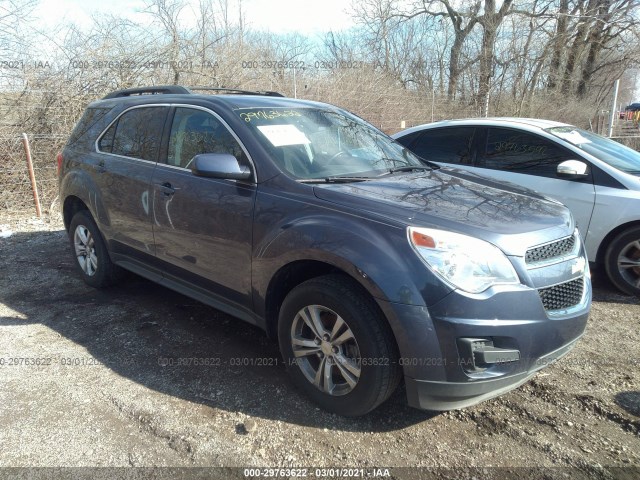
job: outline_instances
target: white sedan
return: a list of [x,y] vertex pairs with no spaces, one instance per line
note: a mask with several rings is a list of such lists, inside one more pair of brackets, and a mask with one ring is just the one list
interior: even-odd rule
[[568,124],[544,120],[521,118],[487,118],[444,121],[414,127],[394,134],[393,138],[424,159],[504,182],[508,182],[531,189],[558,200],[570,208],[576,220],[586,245],[588,257],[592,263],[602,264],[613,284],[623,292],[640,296],[640,153],[611,140]]

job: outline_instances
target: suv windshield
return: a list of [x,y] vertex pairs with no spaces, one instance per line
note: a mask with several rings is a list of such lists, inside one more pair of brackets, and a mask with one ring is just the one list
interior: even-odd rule
[[640,175],[640,153],[619,143],[596,134],[575,127],[567,126],[562,127],[555,127],[546,129],[547,132],[571,143],[587,153],[624,172],[636,175]]
[[374,177],[400,169],[406,170],[427,168],[425,163],[398,143],[356,117],[341,111],[316,108],[254,108],[250,109],[237,109],[236,112],[256,134],[263,147],[270,153],[280,168],[295,178],[306,180],[348,177],[354,181]]

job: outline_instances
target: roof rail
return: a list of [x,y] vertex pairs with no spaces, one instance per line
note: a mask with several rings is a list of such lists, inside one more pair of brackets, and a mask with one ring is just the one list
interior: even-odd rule
[[156,86],[132,88],[115,91],[102,98],[107,99],[125,97],[136,95],[174,94],[188,94],[192,93],[188,88],[176,85],[167,85],[163,86]]
[[102,99],[108,99],[142,95],[173,94],[191,94],[195,91],[208,91],[235,94],[254,95],[280,97],[285,97],[281,93],[273,91],[251,91],[229,88],[221,88],[201,86],[187,87],[176,85],[166,85],[160,86],[141,87],[125,89],[112,92]]
[[272,96],[277,97],[284,97],[284,95],[278,92],[272,91],[249,91],[240,89],[226,88],[209,87],[203,86],[194,86],[189,88],[190,91],[212,91],[226,93],[230,93],[250,95]]

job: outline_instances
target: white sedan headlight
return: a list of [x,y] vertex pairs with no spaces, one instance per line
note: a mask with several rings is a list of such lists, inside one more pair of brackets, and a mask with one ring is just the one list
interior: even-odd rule
[[414,227],[408,227],[408,237],[411,244],[430,269],[452,286],[470,293],[480,293],[494,285],[501,284],[520,284],[519,278],[511,263],[504,253],[494,245],[479,239],[460,234],[433,229]]

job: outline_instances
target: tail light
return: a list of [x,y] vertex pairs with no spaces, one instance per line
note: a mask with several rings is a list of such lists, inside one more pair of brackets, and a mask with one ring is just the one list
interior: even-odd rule
[[57,174],[59,177],[62,169],[63,157],[61,152],[59,153],[58,153],[56,157],[57,163]]

